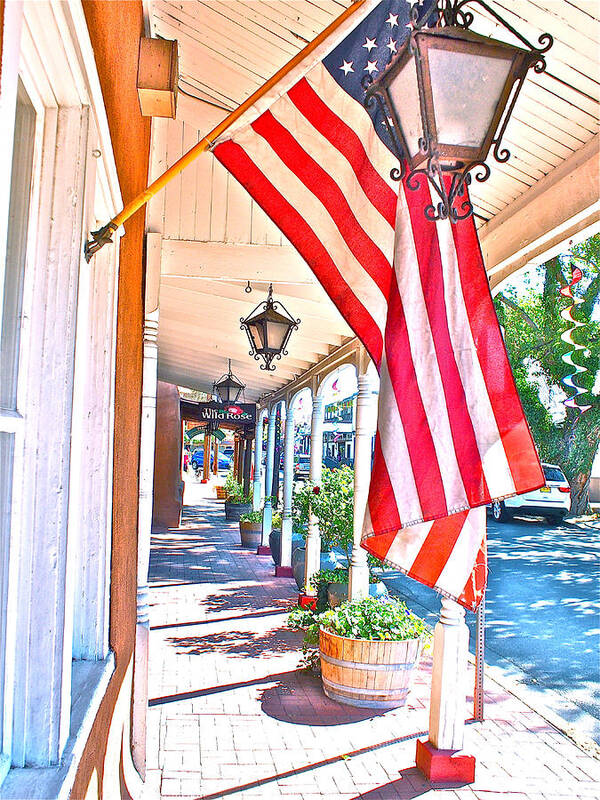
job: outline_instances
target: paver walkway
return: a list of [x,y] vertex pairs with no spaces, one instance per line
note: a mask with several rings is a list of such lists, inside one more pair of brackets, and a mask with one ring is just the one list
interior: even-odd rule
[[[415,738],[427,736],[430,659],[423,662],[405,708],[379,714],[340,705],[323,696],[319,679],[298,668],[301,635],[286,628],[286,614],[298,596],[293,580],[274,578],[272,560],[240,547],[238,525],[224,522],[223,504],[208,496],[210,489],[188,482],[186,489],[187,506],[182,528],[154,534],[150,568],[151,624],[148,784],[150,798],[285,798],[289,800],[419,798],[464,798],[484,800],[568,800],[600,798],[600,761],[578,747],[532,710],[486,677],[486,721],[467,724],[467,751],[477,756],[476,781],[472,786],[452,787],[433,786],[414,768]],[[472,709],[470,698],[464,710],[468,719]]]

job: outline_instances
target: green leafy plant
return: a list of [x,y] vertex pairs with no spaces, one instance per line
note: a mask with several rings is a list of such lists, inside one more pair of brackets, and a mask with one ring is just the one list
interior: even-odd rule
[[263,516],[262,511],[252,511],[248,513],[242,514],[240,518],[240,522],[244,522],[256,524],[258,523],[262,523]]
[[417,638],[430,635],[430,629],[423,619],[412,613],[403,601],[392,598],[383,599],[370,597],[364,599],[346,602],[319,615],[318,622],[324,629],[341,636],[369,640],[384,640],[397,641]]
[[272,519],[272,528],[275,529],[281,529],[282,521],[282,517],[281,513],[278,512],[273,514]]
[[[319,587],[323,585],[327,587],[330,583],[345,584],[349,583],[349,569],[345,567],[338,567],[334,569],[321,569],[313,575],[310,582],[312,587],[318,591]],[[370,572],[369,575],[369,583],[374,584],[380,580],[378,576]]]
[[228,497],[232,502],[235,497],[243,496],[243,488],[241,484],[237,481],[232,470],[227,473],[224,485],[225,490]]
[[303,663],[308,668],[315,669],[318,664],[319,631],[321,627],[333,633],[350,638],[370,640],[384,640],[397,641],[423,637],[429,645],[432,631],[424,620],[411,612],[403,601],[392,598],[378,598],[368,597],[360,600],[348,601],[335,608],[324,611],[296,608],[288,615],[288,623],[292,628],[304,631],[303,652]]

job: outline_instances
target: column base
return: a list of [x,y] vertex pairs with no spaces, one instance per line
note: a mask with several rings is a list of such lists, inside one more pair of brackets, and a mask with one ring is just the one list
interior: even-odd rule
[[204,479],[203,477],[200,482],[201,484],[205,484],[209,482],[209,479]]
[[311,596],[301,592],[298,596],[298,607],[308,610],[316,610],[317,599],[315,596]]
[[291,566],[276,566],[275,571],[275,577],[284,577],[289,578],[293,577],[293,571]]
[[475,768],[476,760],[474,756],[463,754],[459,751],[438,749],[433,746],[430,741],[417,740],[416,747],[416,766],[430,782],[470,784],[475,781]]
[[257,549],[257,555],[261,555],[270,556],[271,554],[271,550],[269,546],[267,545],[259,545]]

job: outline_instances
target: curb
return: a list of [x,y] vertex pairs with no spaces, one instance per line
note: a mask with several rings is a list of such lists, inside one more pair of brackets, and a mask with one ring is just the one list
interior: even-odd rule
[[[554,727],[573,742],[576,746],[588,755],[600,760],[600,746],[592,739],[582,734],[572,725],[561,718],[558,714],[532,698],[531,692],[506,675],[501,668],[484,664],[484,676],[512,695]],[[475,665],[475,656],[469,653],[469,662]]]

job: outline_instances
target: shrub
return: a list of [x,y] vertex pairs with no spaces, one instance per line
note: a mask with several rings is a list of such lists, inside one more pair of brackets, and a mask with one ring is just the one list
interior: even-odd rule
[[349,601],[320,615],[318,619],[321,626],[331,632],[345,637],[369,640],[384,640],[397,641],[416,638],[430,635],[430,630],[424,620],[411,612],[404,602],[391,598],[382,599],[370,597],[355,601]]
[[348,601],[334,608],[320,613],[303,609],[296,609],[287,617],[290,626],[304,631],[304,655],[306,663],[314,663],[314,657],[309,651],[318,644],[320,626],[338,635],[356,639],[397,641],[431,636],[431,630],[424,620],[411,612],[403,601],[392,598],[381,598],[367,597],[360,600]]

